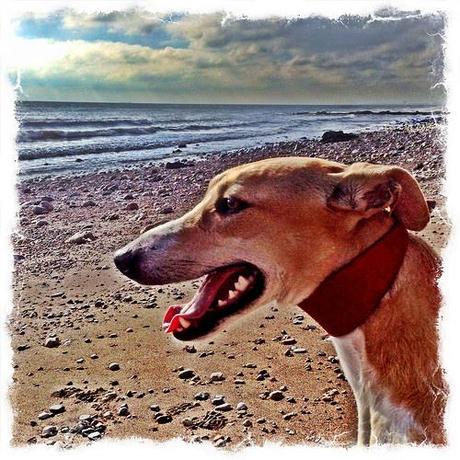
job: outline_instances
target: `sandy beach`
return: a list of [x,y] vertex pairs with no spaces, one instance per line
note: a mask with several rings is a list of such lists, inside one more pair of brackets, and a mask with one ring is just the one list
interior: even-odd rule
[[231,166],[269,157],[294,155],[326,158],[348,164],[357,161],[399,165],[413,172],[428,199],[436,201],[430,224],[421,234],[439,253],[445,245],[449,230],[442,193],[444,170],[441,129],[436,123],[426,122],[373,132],[366,132],[351,141],[328,143],[307,139],[207,156],[201,160],[156,164],[94,174],[28,179],[17,185],[20,205],[17,230],[13,237],[15,261],[14,306],[9,320],[14,354],[14,383],[10,391],[14,415],[13,440],[15,444],[42,443],[72,446],[105,438],[141,437],[159,441],[178,437],[197,442],[211,441],[216,447],[233,448],[270,441],[294,444],[319,443],[353,444],[356,436],[356,415],[353,397],[326,333],[298,308],[282,309],[272,305],[260,308],[256,313],[217,336],[185,346],[161,331],[161,319],[168,305],[189,300],[198,281],[162,287],[141,287],[123,277],[113,266],[113,252],[138,235],[147,226],[177,218],[200,200],[210,178]]

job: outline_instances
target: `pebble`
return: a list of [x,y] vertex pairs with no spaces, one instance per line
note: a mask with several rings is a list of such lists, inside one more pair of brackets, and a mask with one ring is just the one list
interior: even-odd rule
[[75,244],[82,244],[94,241],[96,238],[92,233],[88,231],[83,231],[85,232],[78,232],[73,235],[66,240],[65,241],[66,243]]
[[129,409],[127,404],[123,404],[119,409],[118,411],[118,415],[121,416],[128,416],[130,414]]
[[118,363],[114,362],[115,363],[110,363],[108,367],[108,369],[112,371],[116,371],[120,370],[120,365]]
[[295,348],[291,351],[293,351],[293,353],[298,354],[302,354],[307,353],[307,349],[299,347],[300,348]]
[[281,391],[277,390],[270,392],[268,398],[274,401],[281,401],[283,398],[284,400],[284,395]]
[[127,204],[125,208],[126,210],[131,211],[137,210],[139,209],[139,205],[135,202],[131,202]]
[[181,379],[188,379],[194,377],[196,374],[194,370],[190,369],[185,369],[180,372],[179,371],[178,377]]
[[32,213],[35,215],[41,215],[46,214],[50,211],[47,211],[44,207],[37,205],[32,207]]
[[217,405],[215,408],[215,410],[220,411],[227,412],[225,411],[230,411],[234,408],[228,403],[224,403],[224,404]]
[[225,403],[225,397],[222,395],[216,395],[216,396],[212,398],[211,403],[216,406],[221,405]]
[[241,411],[246,411],[248,409],[247,405],[243,402],[239,402],[236,407],[236,410]]
[[44,412],[39,413],[37,417],[40,420],[45,420],[52,417],[53,415],[53,414],[47,411],[42,411]]
[[194,397],[195,400],[201,400],[203,401],[209,399],[210,395],[209,393],[205,392],[198,392]]
[[46,438],[52,437],[58,434],[58,430],[57,426],[45,426],[42,431],[41,436],[41,437]]
[[164,424],[169,423],[172,421],[172,417],[169,415],[161,414],[157,414],[157,416],[155,416],[155,419],[158,424]]
[[282,344],[287,345],[292,345],[296,344],[297,340],[291,337],[287,337],[281,341]]
[[45,339],[45,341],[44,346],[48,348],[54,348],[59,346],[60,344],[61,343],[59,338],[55,336],[53,336]]
[[53,414],[59,414],[65,412],[65,406],[61,404],[57,404],[50,407],[49,406],[49,411]]
[[210,381],[213,382],[219,382],[225,380],[225,377],[223,373],[221,372],[215,372],[210,375]]

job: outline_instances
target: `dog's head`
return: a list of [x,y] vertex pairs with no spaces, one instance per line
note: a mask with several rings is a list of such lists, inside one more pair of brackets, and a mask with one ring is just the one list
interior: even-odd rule
[[170,307],[164,318],[165,328],[179,339],[186,340],[202,337],[226,323],[229,318],[234,318],[272,300],[295,305],[308,296],[326,276],[348,261],[383,234],[392,224],[394,216],[410,230],[421,230],[429,220],[428,207],[416,180],[402,168],[358,163],[348,166],[324,160],[292,157],[264,160],[230,169],[212,179],[203,200],[183,217],[149,230],[116,253],[115,264],[125,275],[142,284],[156,285],[183,281],[206,276],[193,300],[185,306]]

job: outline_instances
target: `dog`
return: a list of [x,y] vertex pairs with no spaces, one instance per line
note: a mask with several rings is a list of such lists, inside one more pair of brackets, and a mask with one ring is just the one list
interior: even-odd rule
[[195,340],[206,336],[258,307],[274,300],[283,305],[298,305],[320,323],[330,335],[345,375],[353,391],[358,411],[358,445],[386,443],[415,443],[444,444],[443,414],[445,409],[446,387],[438,358],[438,337],[437,324],[440,305],[440,295],[437,284],[440,268],[438,256],[423,240],[408,231],[420,231],[428,224],[430,216],[426,200],[414,176],[400,167],[358,163],[347,165],[321,159],[294,157],[268,159],[238,166],[221,173],[212,179],[202,201],[182,217],[149,230],[115,253],[114,264],[126,276],[144,285],[160,285],[205,277],[193,300],[186,305],[169,307],[164,318],[164,329],[180,340]]

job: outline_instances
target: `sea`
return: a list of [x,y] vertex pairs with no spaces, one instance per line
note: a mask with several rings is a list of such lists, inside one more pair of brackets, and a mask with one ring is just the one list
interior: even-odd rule
[[327,130],[342,130],[348,132],[359,132],[377,130],[407,122],[418,122],[439,116],[443,108],[428,105],[209,105],[105,103],[48,102],[17,101],[16,116],[19,122],[17,145],[20,178],[40,176],[81,174],[181,159],[197,159],[204,155],[229,152],[244,148],[255,147],[303,138],[317,139]]

